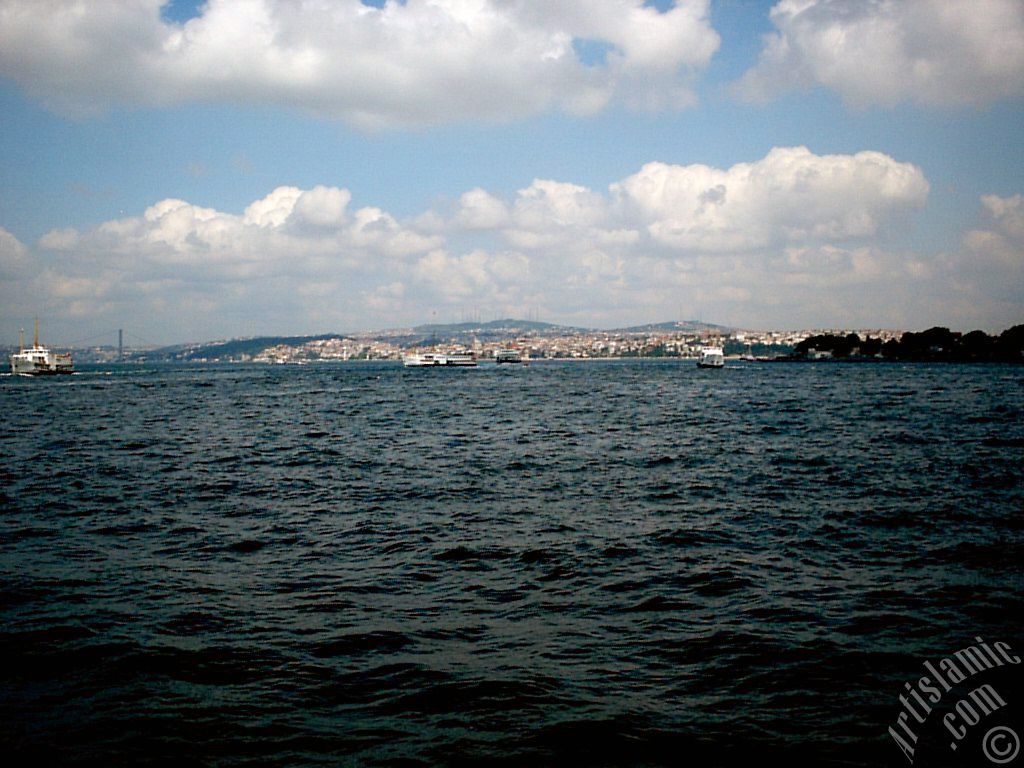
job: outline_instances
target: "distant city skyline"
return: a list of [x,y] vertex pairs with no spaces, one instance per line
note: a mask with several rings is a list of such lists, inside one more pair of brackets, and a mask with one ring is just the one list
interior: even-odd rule
[[1003,330],[1024,320],[1024,5],[1016,0],[907,2],[566,0],[560,3],[445,0],[298,2],[279,0],[98,0],[93,3],[0,1],[0,262],[0,336],[8,346],[39,315],[47,341],[60,346],[121,327],[156,344],[262,335],[306,335],[513,316],[608,330],[681,318],[751,329],[861,328]]
[[[452,343],[456,340],[489,338],[486,348],[516,340],[575,337],[573,346],[582,350],[596,340],[629,338],[634,346],[644,347],[644,340],[659,339],[677,341],[681,339],[725,339],[756,344],[793,345],[809,337],[822,334],[843,337],[851,333],[884,341],[899,338],[915,329],[880,327],[825,326],[801,328],[767,328],[735,327],[695,320],[667,321],[620,327],[598,327],[570,326],[519,318],[503,318],[491,320],[423,323],[414,326],[332,330],[309,334],[263,334],[249,336],[183,340],[169,344],[156,343],[125,328],[112,329],[66,344],[51,345],[63,350],[101,354],[98,359],[105,361],[116,359],[121,349],[127,352],[213,348],[221,345],[236,346],[240,343],[263,342],[265,348],[283,345],[296,347],[356,340],[382,342],[384,353],[375,356],[385,359],[398,356],[411,337],[420,336],[420,342],[430,345]],[[987,334],[995,338],[1012,329],[1024,327],[1024,322]],[[32,344],[32,328],[23,328],[25,344]],[[18,345],[0,341],[0,349],[17,349]],[[955,336],[967,335],[964,331],[945,328]],[[50,343],[42,333],[40,343]],[[941,326],[921,330],[941,330]],[[395,339],[405,341],[396,347]]]

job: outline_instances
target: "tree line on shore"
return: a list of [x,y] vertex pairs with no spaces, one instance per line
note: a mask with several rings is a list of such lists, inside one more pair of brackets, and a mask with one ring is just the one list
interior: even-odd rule
[[979,330],[964,333],[956,332],[944,327],[934,327],[921,332],[906,332],[898,339],[882,340],[869,335],[862,339],[855,333],[844,335],[821,334],[809,337],[798,344],[791,357],[795,359],[810,359],[822,353],[834,359],[879,359],[917,361],[969,362],[1024,362],[1024,325],[1016,325],[994,336]]

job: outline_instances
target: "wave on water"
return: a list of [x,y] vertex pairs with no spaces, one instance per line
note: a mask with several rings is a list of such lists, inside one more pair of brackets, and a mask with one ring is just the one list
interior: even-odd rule
[[[4,430],[0,430],[0,683],[0,748],[13,762],[70,765],[680,765],[752,765],[775,759],[792,765],[869,766],[906,764],[887,729],[897,720],[904,683],[920,677],[923,660],[938,660],[980,637],[1024,650],[1017,616],[1024,610],[1023,369],[1009,366],[886,365],[835,367],[745,365],[710,374],[685,364],[625,361],[605,365],[561,364],[411,374],[398,365],[270,367],[173,366],[85,372],[55,385],[3,376]],[[937,723],[920,738],[917,765],[957,764]],[[1024,698],[1018,669],[1003,668],[993,683],[1018,707]]]

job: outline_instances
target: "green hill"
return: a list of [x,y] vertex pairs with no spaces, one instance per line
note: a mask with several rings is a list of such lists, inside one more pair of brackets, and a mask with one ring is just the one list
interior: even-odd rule
[[230,359],[256,355],[266,349],[280,345],[299,346],[310,341],[342,338],[342,334],[330,333],[310,336],[273,336],[257,337],[199,344],[171,346],[134,354],[133,357],[143,357],[150,361],[182,362],[205,359]]
[[683,321],[670,321],[654,324],[648,324],[616,329],[612,332],[627,334],[679,332],[688,333],[712,333],[727,334],[732,332],[736,329],[725,326],[690,320]]
[[588,330],[543,322],[508,318],[480,323],[474,322],[467,322],[451,324],[428,324],[417,326],[412,330],[418,334],[453,335],[471,333],[495,333],[499,332],[518,333],[545,333],[570,332]]

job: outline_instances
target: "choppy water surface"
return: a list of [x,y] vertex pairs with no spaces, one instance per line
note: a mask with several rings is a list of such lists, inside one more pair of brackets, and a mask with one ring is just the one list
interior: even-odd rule
[[389,364],[293,367],[116,368],[45,381],[0,377],[0,654],[0,746],[5,754],[66,764],[143,765],[723,764],[752,754],[789,756],[793,765],[906,764],[886,732],[896,715],[901,687],[921,665],[983,637],[1024,649],[1019,617],[1023,614],[1024,367],[865,365],[734,365],[721,371],[699,371],[691,363],[647,361],[415,370]]

